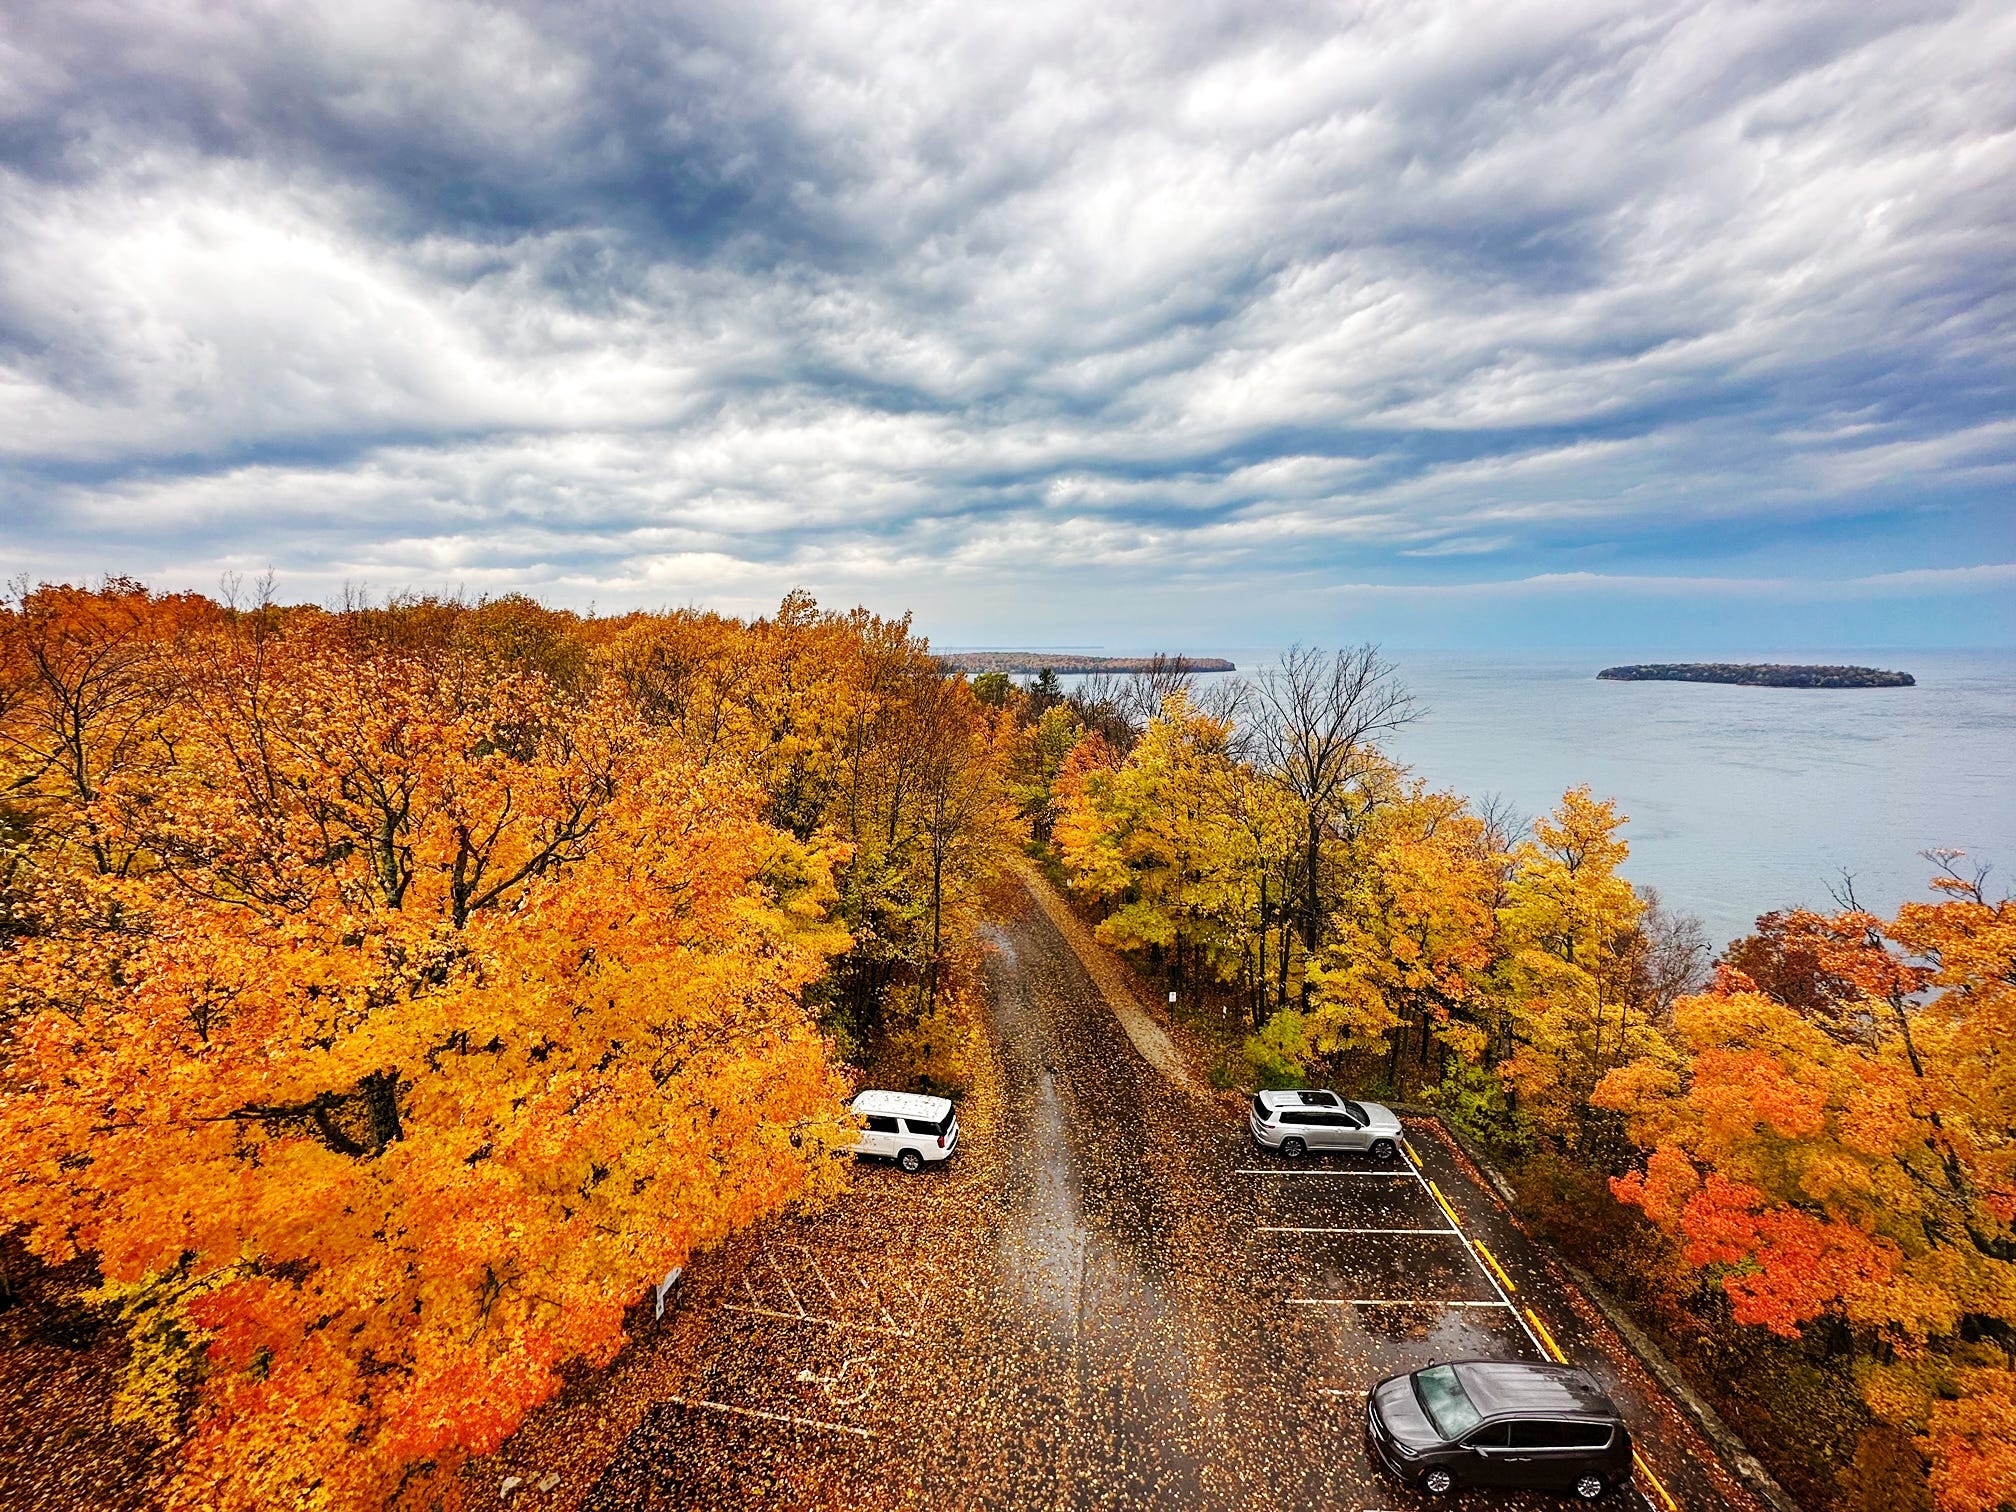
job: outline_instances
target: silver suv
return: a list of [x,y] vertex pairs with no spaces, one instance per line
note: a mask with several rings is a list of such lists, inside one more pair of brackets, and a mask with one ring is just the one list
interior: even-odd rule
[[1263,1091],[1253,1097],[1248,1124],[1257,1143],[1292,1160],[1309,1151],[1354,1151],[1370,1153],[1376,1160],[1389,1161],[1395,1157],[1404,1131],[1396,1115],[1381,1104],[1346,1100],[1329,1090]]

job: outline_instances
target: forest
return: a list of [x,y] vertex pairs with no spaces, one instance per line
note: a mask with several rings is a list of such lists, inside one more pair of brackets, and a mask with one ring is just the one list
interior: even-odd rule
[[65,1277],[125,1341],[114,1414],[172,1449],[174,1506],[430,1504],[566,1382],[610,1363],[656,1280],[733,1232],[846,1185],[847,1093],[862,1076],[958,1095],[979,1054],[978,939],[997,876],[1024,850],[1064,882],[1104,938],[1215,1033],[1221,1088],[1327,1082],[1437,1109],[1513,1177],[1525,1215],[1612,1288],[1809,1505],[1989,1512],[2016,1499],[2016,907],[1957,853],[1932,853],[1930,898],[1896,912],[1773,913],[1725,950],[1626,878],[1625,815],[1585,788],[1535,817],[1428,785],[1381,753],[1414,707],[1376,650],[1296,651],[1249,681],[1198,678],[1178,661],[1077,681],[946,672],[906,620],[824,610],[802,593],[749,622],[697,611],[582,617],[517,598],[280,606],[265,590],[210,599],[114,579],[92,588],[20,585],[0,619],[0,1256]]
[[893,1056],[912,1082],[956,1088],[968,1043],[972,927],[990,869],[1016,832],[1003,717],[937,668],[906,622],[823,612],[802,595],[748,624],[697,612],[582,619],[515,598],[473,604],[422,598],[329,611],[163,594],[116,582],[18,591],[0,625],[0,971],[0,1146],[9,1152],[0,1218],[42,1265],[92,1264],[91,1307],[115,1314],[131,1342],[114,1417],[178,1446],[171,1502],[200,1507],[359,1506],[433,1501],[465,1457],[492,1449],[571,1372],[607,1364],[623,1344],[625,1315],[666,1272],[730,1231],[843,1184],[848,1061]]
[[1524,1213],[1625,1300],[1802,1501],[1814,1506],[1983,1512],[2016,1503],[2016,901],[1990,894],[1987,870],[1950,851],[1927,854],[1931,900],[1879,918],[1845,895],[1836,913],[1778,912],[1715,955],[1700,925],[1624,878],[1626,815],[1582,787],[1531,820],[1427,785],[1383,756],[1379,740],[1413,716],[1413,701],[1370,647],[1326,655],[1300,648],[1248,685],[1203,684],[1170,667],[1155,681],[1090,685],[1064,706],[1027,693],[1042,762],[1029,810],[1065,882],[1101,915],[1099,935],[1205,1006],[1199,1026],[1244,1018],[1218,1069],[1223,1085],[1329,1083],[1434,1106],[1514,1175]]

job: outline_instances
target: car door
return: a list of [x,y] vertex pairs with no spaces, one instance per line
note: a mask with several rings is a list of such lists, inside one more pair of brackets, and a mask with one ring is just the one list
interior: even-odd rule
[[897,1153],[900,1142],[900,1127],[896,1118],[890,1115],[870,1114],[866,1116],[867,1127],[863,1134],[860,1148],[863,1153],[891,1158]]
[[1597,1452],[1587,1444],[1591,1425],[1547,1420],[1518,1421],[1511,1425],[1510,1444],[1505,1459],[1508,1477],[1504,1484],[1544,1489],[1565,1489],[1571,1485],[1585,1462],[1592,1460]]
[[1467,1485],[1493,1485],[1518,1484],[1516,1480],[1508,1480],[1509,1425],[1501,1423],[1481,1426],[1461,1442],[1467,1452],[1465,1462],[1455,1467],[1460,1483]]
[[1309,1115],[1317,1127],[1314,1131],[1318,1137],[1312,1144],[1320,1143],[1320,1147],[1332,1151],[1349,1150],[1356,1147],[1353,1142],[1353,1126],[1347,1115],[1340,1111],[1324,1110],[1315,1112]]
[[1359,1151],[1367,1150],[1371,1144],[1366,1123],[1346,1108],[1331,1115],[1339,1124],[1337,1148]]

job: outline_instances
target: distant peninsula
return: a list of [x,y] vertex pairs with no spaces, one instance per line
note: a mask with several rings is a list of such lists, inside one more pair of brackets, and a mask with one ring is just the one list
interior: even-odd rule
[[1900,687],[1915,686],[1915,678],[1909,673],[1844,665],[1717,664],[1648,664],[1608,667],[1597,674],[1599,679],[1626,681],[1651,680],[1701,682],[1769,687],[1822,688],[1830,689]]
[[1234,662],[1220,658],[1197,658],[1176,656],[1120,657],[1005,651],[946,653],[937,659],[948,670],[966,673],[1038,674],[1046,670],[1059,674],[1165,672],[1227,672],[1235,670]]

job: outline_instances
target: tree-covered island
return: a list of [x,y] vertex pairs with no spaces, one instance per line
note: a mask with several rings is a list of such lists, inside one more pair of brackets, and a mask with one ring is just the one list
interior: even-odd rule
[[1600,680],[1638,681],[1646,680],[1705,682],[1771,687],[1822,688],[1867,688],[1915,686],[1915,678],[1909,673],[1848,665],[1700,664],[1640,664],[1609,667],[1596,674]]
[[997,673],[1015,675],[1032,675],[1046,670],[1063,675],[1110,673],[1127,675],[1160,672],[1185,673],[1229,672],[1235,670],[1235,663],[1223,658],[1174,656],[1162,653],[1149,657],[1125,657],[1009,651],[942,653],[937,660],[946,670],[969,674]]

